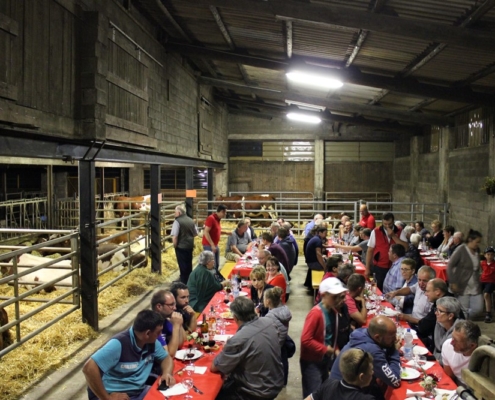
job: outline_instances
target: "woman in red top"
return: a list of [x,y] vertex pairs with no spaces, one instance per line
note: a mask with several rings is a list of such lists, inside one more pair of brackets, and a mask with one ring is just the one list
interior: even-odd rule
[[487,247],[484,253],[486,260],[481,262],[482,274],[480,279],[482,286],[483,293],[486,309],[485,323],[489,323],[492,322],[491,312],[492,306],[492,302],[491,298],[493,293],[495,289],[495,260],[494,262],[495,249],[492,247]]
[[281,272],[280,264],[276,257],[269,257],[266,263],[266,268],[267,272],[266,283],[270,285],[280,287],[283,292],[282,297],[282,301],[285,305],[285,297],[287,284],[285,278]]

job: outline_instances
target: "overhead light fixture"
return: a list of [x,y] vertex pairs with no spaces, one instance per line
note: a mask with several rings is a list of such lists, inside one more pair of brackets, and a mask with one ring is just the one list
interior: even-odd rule
[[287,118],[291,120],[296,121],[314,124],[318,124],[322,121],[320,117],[316,115],[312,115],[307,113],[297,112],[290,112],[288,113],[287,114]]
[[339,79],[300,71],[292,71],[286,73],[287,78],[292,81],[298,83],[314,86],[327,89],[337,89],[343,86],[343,82]]

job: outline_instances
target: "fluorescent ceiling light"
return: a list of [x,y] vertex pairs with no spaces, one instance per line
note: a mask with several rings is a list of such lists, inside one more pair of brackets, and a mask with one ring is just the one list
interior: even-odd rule
[[343,82],[338,79],[324,76],[318,75],[297,71],[287,72],[286,75],[288,79],[294,82],[315,86],[327,89],[337,89],[343,86]]
[[306,122],[307,123],[317,124],[321,122],[321,118],[315,115],[310,115],[302,113],[294,112],[290,112],[287,114],[287,118],[294,121]]

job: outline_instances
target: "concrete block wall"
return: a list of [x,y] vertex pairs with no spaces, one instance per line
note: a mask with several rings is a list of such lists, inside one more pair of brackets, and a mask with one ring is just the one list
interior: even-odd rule
[[394,201],[401,202],[407,202],[412,201],[413,189],[410,184],[411,180],[411,157],[402,157],[394,159],[393,168],[393,197]]
[[383,192],[392,193],[393,185],[393,175],[392,170],[393,166],[393,162],[341,162],[337,163],[330,163],[325,165],[325,191],[330,192]]

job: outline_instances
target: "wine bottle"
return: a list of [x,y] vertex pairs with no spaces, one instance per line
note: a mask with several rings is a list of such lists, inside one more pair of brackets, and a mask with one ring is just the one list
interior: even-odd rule
[[203,320],[201,326],[201,332],[203,340],[203,342],[207,342],[208,341],[209,327],[207,320],[206,322],[206,317],[204,313],[203,316]]
[[210,341],[214,340],[214,338],[216,334],[216,319],[217,319],[215,311],[213,306],[211,306],[210,312],[208,316],[208,340]]

